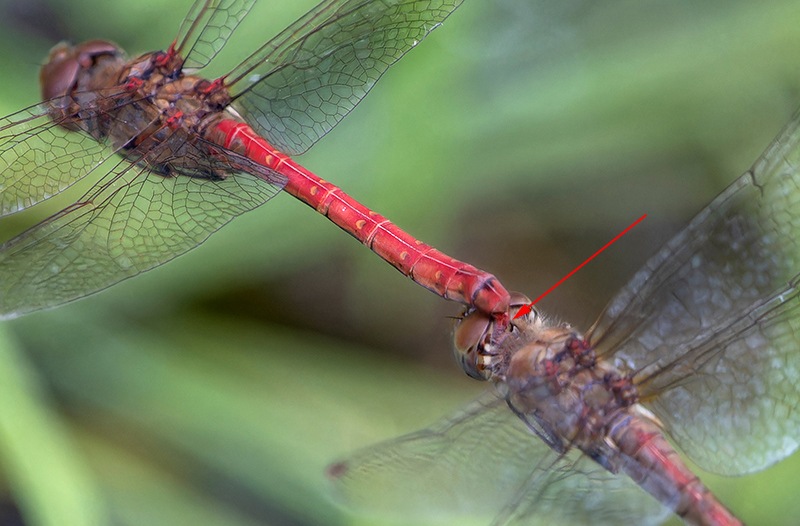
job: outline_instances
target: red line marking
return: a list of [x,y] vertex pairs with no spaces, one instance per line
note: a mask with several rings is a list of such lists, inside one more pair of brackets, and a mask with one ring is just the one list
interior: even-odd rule
[[645,214],[631,224],[582,263],[575,268],[528,305],[521,307],[513,319],[515,319],[528,314],[531,312],[533,306],[546,296],[570,277],[611,245],[617,241],[634,227],[646,218],[648,214]]

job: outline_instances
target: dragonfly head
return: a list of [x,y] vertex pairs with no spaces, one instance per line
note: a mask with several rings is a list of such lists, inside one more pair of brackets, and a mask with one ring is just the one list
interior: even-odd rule
[[117,57],[121,52],[115,44],[100,40],[91,40],[74,46],[65,42],[60,43],[51,49],[47,62],[43,66],[40,72],[40,81],[43,100],[47,100],[68,95],[77,88],[81,72],[89,69],[96,65],[100,57],[107,56]]
[[[487,380],[492,378],[503,360],[502,342],[496,341],[495,326],[496,320],[481,310],[470,309],[458,323],[454,331],[453,339],[456,358],[464,370],[470,377],[480,380]],[[521,307],[530,305],[531,300],[521,293],[511,292],[509,315],[513,318]],[[534,309],[530,313],[510,322],[506,331],[516,331],[530,323],[530,319],[538,317],[538,313]]]

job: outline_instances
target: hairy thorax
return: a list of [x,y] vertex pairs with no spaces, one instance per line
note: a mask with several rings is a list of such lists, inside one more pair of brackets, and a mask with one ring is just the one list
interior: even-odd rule
[[[86,132],[96,140],[109,143],[115,151],[134,162],[164,176],[184,174],[196,177],[223,178],[226,171],[216,168],[204,154],[211,153],[211,144],[202,139],[207,128],[222,118],[239,118],[229,107],[231,97],[221,81],[210,81],[198,76],[182,74],[182,58],[171,52],[153,52],[129,61],[118,47],[99,41],[81,44],[92,52],[82,51],[80,45],[74,48],[64,47],[62,53],[71,53],[79,64],[72,82],[60,81],[66,86],[66,93],[49,101],[51,118],[67,129]],[[43,92],[47,94],[45,74],[46,66],[42,73]],[[59,52],[55,48],[50,57]]]
[[651,413],[638,404],[638,393],[631,376],[598,357],[582,335],[565,324],[555,324],[535,314],[513,321],[499,347],[488,343],[486,335],[492,333],[491,320],[476,312],[467,316],[456,330],[456,346],[465,363],[468,357],[478,356],[477,365],[466,370],[495,382],[512,410],[553,449],[563,453],[573,447],[578,448],[612,472],[618,472],[622,461],[620,439],[624,437],[629,424],[634,422],[650,431],[656,432],[659,424]]

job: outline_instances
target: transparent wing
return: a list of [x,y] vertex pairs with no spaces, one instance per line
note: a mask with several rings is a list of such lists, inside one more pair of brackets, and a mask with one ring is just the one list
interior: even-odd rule
[[798,291],[800,215],[800,115],[795,117],[751,169],[733,183],[643,267],[609,305],[587,336],[601,354],[612,355],[635,371],[643,397],[650,400],[657,415],[669,425],[669,431],[683,449],[704,468],[724,474],[738,474],[761,469],[796,451],[800,437],[800,298]]
[[199,69],[208,65],[224,46],[236,28],[253,6],[256,0],[196,0],[181,24],[176,40],[176,50],[185,58],[184,67],[188,68]]
[[259,49],[225,77],[235,98],[234,105],[245,117],[249,124],[285,153],[296,155],[304,152],[348,114],[389,67],[421,41],[461,4],[462,0],[326,0]]
[[[196,151],[198,175],[226,169],[229,175],[221,180],[183,175],[167,178],[133,164],[128,160],[118,159],[97,184],[79,201],[0,247],[0,318],[11,318],[35,310],[54,306],[88,295],[161,264],[193,248],[234,217],[260,205],[277,192],[282,182],[281,176],[227,151],[225,156],[209,157],[206,152]],[[184,145],[180,160],[185,164],[191,152],[190,145]],[[251,174],[237,172],[244,168]]]
[[83,178],[112,154],[107,147],[86,134],[71,132],[55,123],[47,113],[47,103],[34,106],[0,119],[0,217],[25,209],[62,191]]
[[330,468],[335,494],[343,503],[363,513],[404,524],[442,524],[446,518],[456,524],[531,525],[536,524],[659,524],[669,512],[626,477],[612,475],[576,451],[562,458],[532,434],[509,409],[503,400],[492,394],[469,406],[463,411],[429,428],[364,450]]

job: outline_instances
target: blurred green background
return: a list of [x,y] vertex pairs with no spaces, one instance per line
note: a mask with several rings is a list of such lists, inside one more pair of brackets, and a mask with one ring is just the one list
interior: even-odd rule
[[[278,195],[268,205],[237,219],[194,251],[154,271],[75,304],[0,325],[0,524],[54,525],[105,524],[301,525],[354,523],[328,499],[325,466],[357,448],[425,426],[471,400],[486,387],[460,374],[449,349],[451,318],[460,310],[408,281],[346,235],[287,195]],[[439,30],[392,69],[363,104],[301,162],[433,246],[496,274],[509,287],[536,296],[634,219],[648,213],[648,220],[541,303],[542,308],[584,329],[645,259],[708,201],[751,164],[800,104],[800,15],[796,1],[589,1],[468,0]],[[190,1],[2,0],[0,4],[0,111],[7,113],[38,101],[38,66],[58,39],[111,38],[133,53],[167,47]],[[700,475],[749,524],[795,524],[800,513],[800,454],[761,474],[734,479]],[[230,65],[313,6],[314,0],[261,0],[222,59]],[[0,240],[29,224],[34,216],[22,214],[0,222]]]

